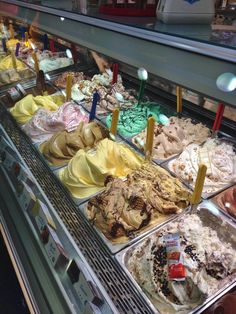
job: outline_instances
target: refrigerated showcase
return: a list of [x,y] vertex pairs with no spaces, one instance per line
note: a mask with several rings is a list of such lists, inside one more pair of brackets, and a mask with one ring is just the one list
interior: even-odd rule
[[[153,309],[127,275],[118,261],[110,251],[95,229],[86,219],[67,191],[52,173],[51,169],[39,153],[37,149],[17,125],[5,108],[4,91],[2,95],[0,113],[1,135],[12,146],[14,162],[10,162],[9,170],[6,170],[6,165],[1,164],[1,198],[6,206],[1,207],[1,218],[13,247],[29,300],[32,312],[53,313],[153,313]],[[235,49],[231,47],[227,48],[168,34],[157,33],[142,28],[110,21],[92,16],[87,16],[45,7],[32,3],[24,3],[20,1],[0,1],[0,12],[7,17],[20,20],[39,28],[41,32],[47,32],[66,40],[85,47],[84,60],[89,61],[84,68],[95,71],[90,59],[86,59],[87,49],[96,51],[120,63],[120,71],[128,87],[138,87],[136,76],[137,67],[145,67],[151,75],[147,90],[148,96],[175,109],[175,95],[171,92],[175,85],[181,85],[187,90],[234,108],[236,91],[224,92],[217,87],[216,82],[220,75],[228,72],[236,74]],[[53,263],[42,239],[37,224],[28,209],[23,211],[16,189],[16,181],[10,176],[15,161],[32,177],[36,196],[45,202],[56,226],[56,236],[66,253],[66,262],[59,266]],[[211,128],[215,114],[188,101],[184,101],[185,113],[206,123]],[[222,132],[235,138],[235,122],[229,119],[223,119]],[[85,280],[81,286],[77,283],[80,271],[85,274]],[[198,314],[215,301],[216,297],[197,310]],[[26,90],[36,82],[32,81],[23,85]]]

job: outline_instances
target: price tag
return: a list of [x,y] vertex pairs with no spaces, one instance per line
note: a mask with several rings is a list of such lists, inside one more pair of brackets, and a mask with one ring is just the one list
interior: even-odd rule
[[8,92],[7,92],[10,97],[14,103],[18,101],[23,98],[26,94],[26,93],[22,85],[21,84],[17,84],[16,86],[9,89]]
[[102,314],[101,310],[96,305],[91,302],[87,302],[85,305],[85,307],[83,313],[86,314]]
[[23,182],[28,183],[29,186],[34,185],[34,180],[27,171],[24,166],[17,162],[15,162],[12,170],[14,175],[17,179],[18,181],[22,183]]
[[[67,271],[68,275],[69,276],[71,280],[75,290],[82,304],[82,306],[86,307],[86,304],[89,302],[97,307],[103,303],[103,300],[97,288],[93,282],[91,276],[81,262],[80,266],[73,260],[70,264]],[[85,311],[84,309],[84,313],[88,313]]]
[[10,147],[10,143],[2,136],[0,136],[0,152],[4,151],[9,145]]
[[3,161],[3,164],[6,170],[10,171],[12,168],[15,161],[15,160],[6,150],[4,156],[5,157]]
[[31,212],[34,217],[38,228],[41,233],[47,224],[48,224],[55,229],[56,229],[56,226],[49,211],[47,207],[44,203],[37,199],[37,200],[34,206],[33,207]]
[[61,262],[64,263],[69,260],[68,259],[67,256],[64,250],[63,246],[56,233],[54,229],[52,229],[49,225],[47,226],[48,232],[48,240],[45,246],[46,251],[50,261],[54,267]]
[[24,182],[22,182],[23,188],[23,189],[20,195],[18,196],[18,200],[20,205],[23,210],[28,210],[33,207],[36,201],[36,198],[33,192],[29,186]]

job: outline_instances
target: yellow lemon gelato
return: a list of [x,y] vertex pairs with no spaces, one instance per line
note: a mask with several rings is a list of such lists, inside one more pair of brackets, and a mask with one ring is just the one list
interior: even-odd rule
[[16,43],[19,43],[19,40],[17,39],[11,39],[7,41],[6,44],[6,45],[8,49],[12,48],[16,48],[14,47],[18,44]]
[[31,119],[34,114],[38,109],[43,108],[47,109],[51,111],[56,111],[60,105],[62,105],[64,101],[64,95],[39,96],[34,97],[32,94],[30,94],[25,97],[16,103],[14,107],[9,110],[18,123],[22,124],[26,123],[29,119]]
[[84,198],[96,193],[103,189],[106,178],[110,175],[117,177],[124,177],[129,174],[133,170],[139,168],[143,162],[142,158],[124,144],[114,142],[108,139],[104,139],[98,143],[96,149],[88,151],[83,150],[79,150],[75,156],[70,161],[67,167],[60,169],[59,176],[63,184],[67,187],[74,197],[79,198]]
[[[14,68],[12,60],[12,58],[9,54],[8,56],[0,60],[0,71],[2,71]],[[26,65],[22,62],[16,58],[17,71],[18,70],[22,70],[26,68]]]

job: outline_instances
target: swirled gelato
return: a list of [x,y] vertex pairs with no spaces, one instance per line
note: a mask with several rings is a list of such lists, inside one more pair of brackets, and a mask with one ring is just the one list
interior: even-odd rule
[[30,120],[35,113],[38,109],[43,108],[47,109],[50,111],[56,111],[60,105],[62,105],[64,101],[64,96],[62,95],[40,96],[35,96],[35,97],[31,94],[30,94],[25,97],[16,103],[10,110],[11,113],[18,123],[23,124],[24,124],[29,120]]
[[[132,275],[160,313],[167,314],[177,313],[186,314],[205,301],[205,299],[211,296],[221,288],[236,279],[236,257],[234,249],[230,243],[219,236],[215,228],[211,227],[202,220],[198,214],[188,214],[181,217],[176,221],[170,223],[160,231],[155,233],[139,244],[135,248],[131,253],[127,262],[127,266]],[[170,280],[168,276],[168,268],[166,248],[163,236],[168,234],[179,234],[180,238],[181,252],[183,259],[186,272],[186,277],[184,281],[180,281]]]
[[40,150],[44,156],[49,162],[52,166],[58,166],[67,164],[72,157],[81,149],[85,149],[87,150],[92,148],[101,140],[108,136],[108,132],[101,125],[96,122],[85,123],[83,120],[75,130],[70,132],[66,130],[58,132],[52,137],[47,141],[40,145]]
[[236,219],[236,186],[233,187],[223,192],[213,198],[213,201],[223,210],[229,214]]
[[85,80],[85,76],[83,72],[75,72],[65,71],[67,72],[62,73],[54,82],[56,86],[62,88],[66,88],[67,81],[67,77],[69,74],[72,75],[72,85],[78,84],[83,80]]
[[213,139],[208,139],[202,146],[195,144],[191,144],[185,148],[185,149],[179,157],[169,162],[169,169],[189,184],[193,186],[196,180],[199,164],[206,164],[207,170],[205,181],[203,189],[203,193],[210,194],[214,193],[230,184],[236,181],[236,157],[233,146],[230,144]]
[[126,242],[131,238],[137,235],[137,231],[142,232],[161,223],[174,214],[179,213],[189,205],[190,193],[185,189],[178,179],[172,177],[167,171],[160,167],[156,167],[150,164],[144,164],[139,168],[130,173],[125,181],[114,177],[107,177],[106,182],[106,187],[105,191],[89,200],[86,211],[89,219],[93,221],[98,228],[104,233],[107,238],[116,243],[122,243]]
[[[113,77],[113,72],[109,69],[107,69],[106,72],[105,72],[101,74],[96,74],[92,77],[92,81],[99,85],[106,86],[108,86],[107,87],[111,85]],[[117,83],[122,83],[122,79],[120,75],[118,75],[117,79]]]
[[22,128],[25,132],[32,140],[34,142],[45,141],[52,137],[56,132],[65,130],[69,132],[73,131],[77,127],[81,121],[88,122],[88,116],[82,108],[76,104],[67,102],[58,108],[56,111],[52,112],[46,108],[42,108],[38,110],[34,115]]
[[[73,64],[73,60],[64,56],[65,55],[61,56],[63,55],[59,53],[53,53],[50,51],[45,50],[42,52],[38,51],[37,54],[37,56],[39,64],[39,68],[45,72],[49,72],[60,68],[66,67]],[[32,57],[30,55],[27,60],[27,62],[32,68],[34,65],[34,61]]]
[[105,180],[108,175],[112,175],[116,177],[124,177],[129,174],[132,170],[137,169],[144,160],[128,147],[123,144],[114,142],[108,139],[104,139],[98,143],[95,149],[89,151],[79,150],[75,156],[70,161],[67,167],[64,168],[59,171],[59,176],[61,181],[68,189],[75,198],[84,198],[94,194],[103,189]]
[[11,50],[12,48],[15,49],[15,48],[18,42],[19,43],[21,42],[17,39],[13,38],[11,39],[9,39],[6,43],[7,48]]
[[[170,158],[182,152],[185,147],[191,143],[202,144],[210,135],[210,129],[205,126],[201,123],[193,124],[190,118],[186,118],[170,117],[168,125],[156,124],[154,130],[153,154],[153,158],[163,160]],[[147,130],[145,129],[138,135],[133,138],[132,142],[140,148],[143,149],[143,146],[140,146],[140,143],[145,143],[147,134]]]
[[23,62],[17,59],[16,60],[17,69],[14,68],[12,60],[12,57],[9,55],[0,59],[0,86],[3,85],[8,84],[27,78],[31,77],[34,75],[32,71],[30,71]]
[[[153,102],[145,102],[135,106],[134,107],[120,112],[119,116],[118,127],[118,133],[123,136],[126,137],[132,137],[138,134],[147,127],[147,118],[151,116],[153,116],[157,122],[161,122],[162,109],[159,105]],[[112,115],[108,115],[106,119],[106,123],[108,128],[110,128],[111,127]]]
[[[8,70],[10,69],[14,69],[13,63],[11,55],[9,55],[0,60],[0,71]],[[22,70],[26,68],[26,65],[22,62],[20,60],[16,59],[16,62],[17,70]]]
[[[72,99],[80,102],[83,101],[83,106],[89,111],[91,110],[93,97],[93,94],[96,90],[100,96],[97,106],[96,114],[101,115],[111,111],[115,108],[121,107],[125,109],[134,106],[135,102],[135,97],[129,91],[125,89],[122,83],[116,84],[110,87],[98,85],[95,81],[83,80],[79,84],[75,84],[72,88]],[[120,93],[124,100],[121,104],[116,97],[116,93]]]

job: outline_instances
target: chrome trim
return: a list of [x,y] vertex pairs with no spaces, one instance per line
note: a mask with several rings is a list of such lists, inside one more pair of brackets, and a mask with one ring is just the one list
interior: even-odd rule
[[16,0],[2,0],[1,2],[3,2],[16,5],[30,9],[67,18],[73,20],[87,24],[101,28],[143,39],[157,43],[200,54],[212,57],[218,59],[230,61],[236,63],[236,52],[234,49],[226,48],[214,45],[188,39],[178,37],[170,35],[154,32],[139,28],[105,20],[93,17],[71,12],[63,11],[49,7],[40,6],[40,5],[31,4]]

